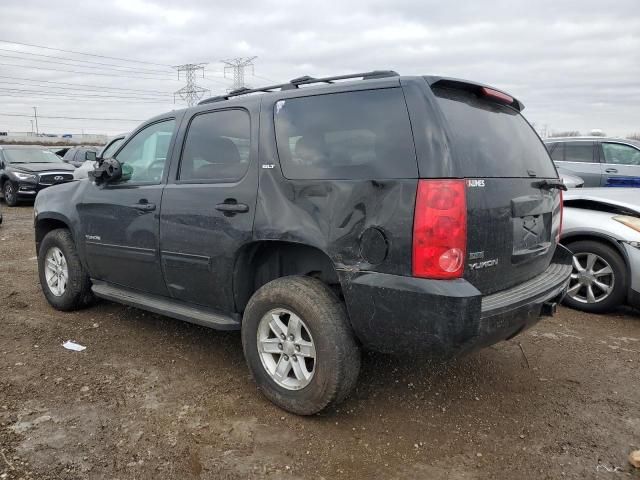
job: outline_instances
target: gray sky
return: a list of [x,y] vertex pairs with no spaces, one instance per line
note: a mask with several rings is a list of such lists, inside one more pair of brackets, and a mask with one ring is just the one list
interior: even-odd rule
[[[131,129],[140,121],[167,110],[184,106],[180,100],[174,105],[171,93],[183,85],[168,66],[183,63],[209,62],[205,78],[198,81],[214,93],[224,92],[231,80],[223,78],[221,58],[257,55],[254,75],[246,78],[253,87],[305,75],[319,76],[389,68],[404,74],[436,74],[459,77],[491,84],[516,96],[526,105],[525,116],[539,128],[546,124],[550,130],[578,130],[585,132],[597,127],[614,136],[640,132],[640,0],[595,1],[589,0],[524,1],[518,0],[451,1],[413,0],[350,0],[317,2],[250,0],[239,2],[140,0],[85,1],[69,0],[3,0],[0,10],[0,39],[154,63],[133,63],[0,42],[0,113],[31,115],[36,105],[41,116],[92,117],[134,120],[130,121],[39,119],[40,131],[59,133],[115,133]],[[0,116],[0,130],[31,130],[30,117]]]

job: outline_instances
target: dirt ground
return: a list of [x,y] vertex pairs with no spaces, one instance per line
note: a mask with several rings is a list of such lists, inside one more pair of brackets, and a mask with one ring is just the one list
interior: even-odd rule
[[[358,386],[352,397],[336,409],[305,419],[281,411],[259,395],[245,365],[238,333],[222,333],[105,301],[78,313],[60,313],[49,307],[39,289],[33,239],[31,206],[10,209],[3,207],[5,219],[0,231],[0,479],[239,479],[366,478],[417,479],[640,478],[640,473],[627,463],[629,451],[640,448],[640,314],[625,308],[609,316],[587,315],[566,309],[517,338],[445,365],[366,353]],[[70,339],[88,347],[83,353],[65,350],[60,344]]]

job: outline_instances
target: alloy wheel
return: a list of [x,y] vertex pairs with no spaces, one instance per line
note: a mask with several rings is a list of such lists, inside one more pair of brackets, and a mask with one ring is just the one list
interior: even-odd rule
[[65,294],[69,278],[68,265],[65,257],[62,251],[57,247],[51,247],[47,253],[45,259],[45,276],[48,287],[53,295],[60,297]]
[[573,255],[573,269],[567,294],[571,298],[577,302],[591,304],[598,303],[604,301],[613,291],[615,283],[615,277],[611,265],[603,258],[595,253],[587,252],[582,252]]
[[10,204],[14,203],[15,199],[15,191],[13,185],[9,180],[5,183],[4,192],[5,203]]
[[257,343],[258,351],[263,367],[272,379],[280,386],[289,390],[299,390],[307,386],[314,376],[316,364],[316,351],[314,342],[308,327],[299,316],[287,309],[279,308],[267,312],[260,320],[257,332]]

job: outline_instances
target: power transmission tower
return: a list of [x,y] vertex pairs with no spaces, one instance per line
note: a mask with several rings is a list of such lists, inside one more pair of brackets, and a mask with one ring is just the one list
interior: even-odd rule
[[254,56],[252,57],[241,57],[223,60],[220,61],[225,64],[224,71],[225,78],[230,69],[233,73],[233,84],[230,90],[234,90],[242,88],[246,86],[244,79],[245,68],[250,67],[253,75],[254,67],[253,62],[258,56]]
[[185,64],[172,67],[178,71],[178,79],[180,79],[180,73],[184,71],[184,76],[186,80],[186,85],[182,88],[174,92],[174,104],[175,102],[175,96],[177,95],[186,102],[189,107],[195,105],[209,90],[205,88],[201,87],[196,84],[196,74],[198,71],[202,71],[202,78],[204,78],[204,67],[207,63],[202,63],[198,64]]

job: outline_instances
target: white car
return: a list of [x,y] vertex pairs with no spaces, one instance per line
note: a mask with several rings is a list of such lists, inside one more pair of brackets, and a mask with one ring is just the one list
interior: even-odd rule
[[606,312],[620,305],[627,304],[640,308],[640,195],[637,188],[582,188],[564,192],[564,212],[561,242],[574,253],[573,269],[567,294],[564,301],[570,307],[589,312]]

